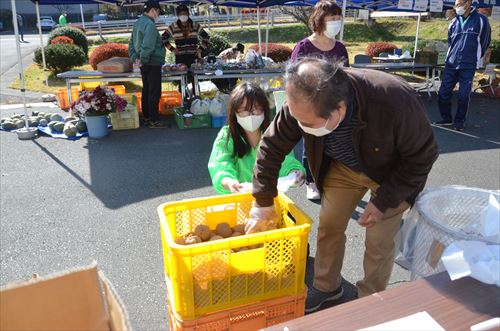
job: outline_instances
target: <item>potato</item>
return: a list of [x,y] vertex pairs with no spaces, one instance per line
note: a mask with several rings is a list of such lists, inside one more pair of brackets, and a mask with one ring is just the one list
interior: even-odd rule
[[219,223],[216,227],[216,230],[217,234],[225,238],[231,237],[232,233],[232,230],[229,224],[224,222],[223,223]]
[[200,237],[195,235],[190,235],[192,236],[187,237],[185,241],[187,245],[195,244],[203,242],[202,241]]
[[222,236],[216,235],[212,237],[208,240],[210,241],[214,241],[217,240],[224,239]]
[[240,249],[239,247],[239,252],[246,251],[248,251],[248,248],[246,247],[241,247]]
[[209,240],[211,236],[211,232],[210,228],[206,225],[202,224],[195,226],[194,233],[195,235],[201,238],[202,241],[207,241]]
[[233,227],[233,232],[245,233],[245,224],[243,223],[238,223],[237,225]]
[[183,237],[179,237],[175,239],[175,243],[181,245],[185,245],[186,243],[185,238]]
[[241,236],[243,234],[239,232],[233,232],[232,234],[232,238],[233,237]]

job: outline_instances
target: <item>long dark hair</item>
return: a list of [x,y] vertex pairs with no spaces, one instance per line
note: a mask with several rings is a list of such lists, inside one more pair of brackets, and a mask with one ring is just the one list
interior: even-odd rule
[[257,84],[250,82],[243,82],[234,88],[230,95],[228,103],[228,123],[230,130],[230,136],[228,136],[228,142],[231,137],[234,143],[234,148],[233,155],[240,158],[243,157],[250,152],[251,146],[246,137],[245,130],[238,124],[236,115],[238,109],[242,103],[246,100],[246,105],[245,110],[251,112],[255,104],[262,107],[264,116],[264,120],[260,127],[261,134],[266,130],[270,123],[270,113],[269,102],[264,92]]

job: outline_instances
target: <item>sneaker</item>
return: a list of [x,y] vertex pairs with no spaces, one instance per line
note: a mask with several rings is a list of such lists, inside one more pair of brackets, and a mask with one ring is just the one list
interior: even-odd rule
[[144,126],[149,126],[151,123],[150,119],[146,118],[140,118],[140,124]]
[[307,193],[306,194],[307,199],[312,200],[320,200],[320,193],[315,183],[307,183],[306,186]]
[[440,121],[436,121],[432,123],[432,124],[440,126],[452,126],[453,124],[454,123],[450,120],[438,120]]
[[167,124],[163,122],[159,121],[152,122],[152,121],[150,122],[148,127],[153,129],[158,128],[166,128],[167,126]]
[[465,124],[463,123],[456,123],[453,125],[453,129],[457,131],[464,131],[465,127]]
[[343,289],[341,285],[339,288],[332,292],[322,292],[311,286],[308,290],[305,307],[305,313],[309,313],[317,311],[325,302],[334,301],[342,298],[343,294]]

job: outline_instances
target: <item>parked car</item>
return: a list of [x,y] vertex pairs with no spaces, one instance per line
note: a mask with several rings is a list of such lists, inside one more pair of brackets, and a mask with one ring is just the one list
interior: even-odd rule
[[99,22],[99,21],[103,22],[107,21],[107,14],[97,14],[93,15],[93,22]]
[[[55,28],[57,24],[51,16],[41,16],[40,19],[40,25],[42,30],[51,30]],[[38,27],[38,21],[37,23],[37,29]]]

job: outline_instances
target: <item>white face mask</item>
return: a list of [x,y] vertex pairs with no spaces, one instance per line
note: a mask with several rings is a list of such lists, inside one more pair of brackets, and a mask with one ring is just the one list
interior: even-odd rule
[[462,16],[465,14],[465,9],[462,5],[462,7],[456,7],[455,10],[457,15]]
[[341,117],[340,119],[336,126],[332,129],[327,129],[326,126],[328,125],[329,119],[328,119],[323,127],[316,128],[312,128],[304,126],[298,121],[297,121],[302,130],[307,133],[318,137],[324,136],[331,133],[332,132],[336,129],[337,129],[343,119]]
[[252,115],[244,117],[240,117],[239,115],[236,115],[237,119],[237,123],[245,130],[249,132],[254,132],[258,129],[259,129],[264,120],[264,114],[260,114],[262,115]]
[[340,31],[342,26],[342,21],[340,20],[336,20],[338,21],[330,21],[326,22],[326,28],[324,32],[324,35],[329,38],[333,39]]
[[179,19],[182,23],[186,23],[188,21],[189,17],[186,15],[181,15],[178,17]]

